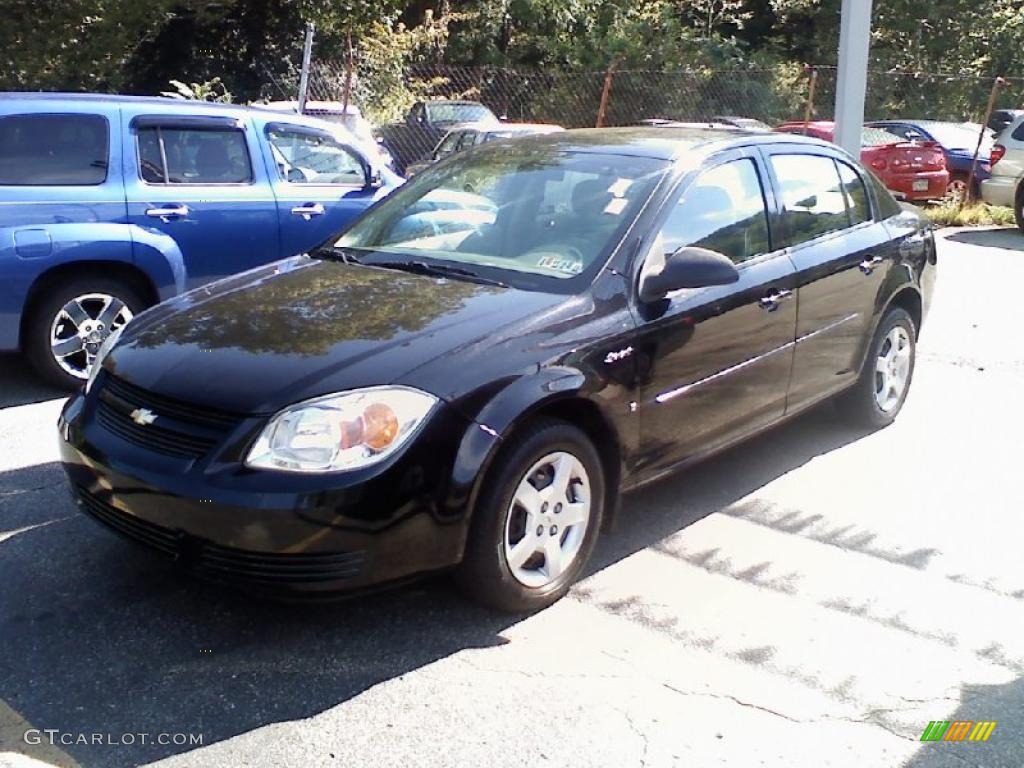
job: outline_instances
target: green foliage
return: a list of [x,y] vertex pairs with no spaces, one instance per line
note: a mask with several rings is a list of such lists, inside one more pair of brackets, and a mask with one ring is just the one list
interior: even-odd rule
[[990,225],[1011,226],[1015,225],[1015,218],[1012,209],[983,203],[975,203],[967,206],[954,203],[947,203],[941,205],[925,207],[923,211],[926,217],[937,226],[986,226]]
[[180,99],[205,101],[221,103],[231,103],[232,95],[225,87],[218,76],[201,83],[194,82],[188,83],[173,79],[168,82],[174,90],[160,92],[163,96]]

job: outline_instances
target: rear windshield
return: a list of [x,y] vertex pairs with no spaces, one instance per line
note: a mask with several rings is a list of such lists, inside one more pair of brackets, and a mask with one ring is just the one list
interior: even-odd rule
[[106,119],[98,115],[68,114],[25,114],[0,118],[0,185],[96,185],[105,182],[108,166],[108,125]]
[[873,127],[864,127],[862,134],[862,146],[867,147],[885,145],[904,142],[906,140],[895,134],[881,128]]
[[485,122],[497,122],[497,119],[489,109],[481,104],[439,103],[426,104],[427,113],[431,122],[438,123]]

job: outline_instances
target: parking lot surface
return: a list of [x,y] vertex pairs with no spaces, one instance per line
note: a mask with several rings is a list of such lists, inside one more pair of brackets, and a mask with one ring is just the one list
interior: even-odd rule
[[[54,423],[62,400],[33,381],[18,357],[0,357],[0,765],[167,766],[743,766],[1020,766],[1024,749],[1024,494],[1020,467],[1024,437],[1024,350],[1020,288],[1024,283],[1024,238],[1016,230],[946,231],[939,245],[939,281],[908,403],[893,427],[869,434],[846,427],[826,406],[710,461],[626,498],[618,530],[603,538],[587,575],[564,600],[537,615],[512,617],[487,612],[460,599],[442,576],[376,596],[312,607],[269,604],[183,577],[173,567],[83,518],[68,498],[57,457]],[[923,743],[919,737],[931,720],[997,721],[986,743]],[[25,729],[58,729],[71,744],[25,744]],[[202,746],[155,743],[159,734],[201,736]],[[105,736],[103,744],[73,743],[95,732]]]

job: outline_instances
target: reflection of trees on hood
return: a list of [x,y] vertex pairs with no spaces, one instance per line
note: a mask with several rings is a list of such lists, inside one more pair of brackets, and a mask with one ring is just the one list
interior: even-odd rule
[[253,353],[269,352],[308,355],[324,354],[334,344],[345,341],[387,342],[400,333],[417,333],[441,315],[456,308],[473,295],[494,289],[475,284],[450,281],[441,283],[394,271],[326,264],[314,264],[290,272],[274,275],[210,298],[198,294],[195,302],[141,332],[134,342],[141,347],[156,347],[163,343],[194,344],[203,349],[236,348]]

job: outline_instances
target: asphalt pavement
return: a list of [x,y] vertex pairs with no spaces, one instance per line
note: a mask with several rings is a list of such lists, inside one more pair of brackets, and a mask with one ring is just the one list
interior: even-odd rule
[[[1024,373],[1024,237],[1014,229],[944,232],[935,302],[924,328],[912,393],[896,425],[870,434],[847,427],[826,406],[666,481],[626,496],[618,530],[602,539],[587,575],[562,602],[533,616],[500,616],[463,601],[443,576],[348,602],[308,606],[270,604],[181,576],[172,566],[84,518],[69,500],[57,458],[55,427],[61,395],[37,385],[18,356],[0,356],[0,766],[400,766],[818,766],[1006,767],[1024,764],[1024,486],[1021,482]],[[920,742],[922,731],[933,720],[997,721],[986,743]]]

